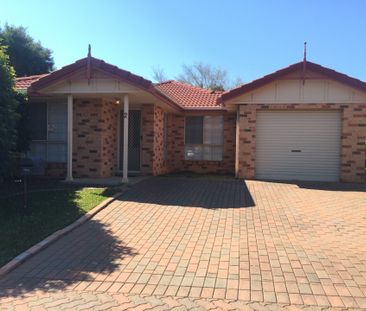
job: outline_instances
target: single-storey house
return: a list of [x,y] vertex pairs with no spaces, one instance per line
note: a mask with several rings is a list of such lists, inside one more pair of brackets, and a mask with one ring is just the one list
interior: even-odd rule
[[89,56],[48,74],[17,78],[16,87],[27,92],[29,98],[32,140],[29,155],[35,162],[34,173],[52,176],[64,176],[68,180],[75,178],[98,178],[122,175],[125,182],[131,173],[156,175],[179,171],[234,174],[239,178],[254,179],[365,182],[366,98],[366,83],[346,75],[305,60],[228,91],[218,92],[202,89],[173,80],[155,84],[148,80],[88,55]]

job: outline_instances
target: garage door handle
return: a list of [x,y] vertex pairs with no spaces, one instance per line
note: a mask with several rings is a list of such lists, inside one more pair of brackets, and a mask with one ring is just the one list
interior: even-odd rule
[[291,152],[298,153],[302,152],[302,150],[291,150]]

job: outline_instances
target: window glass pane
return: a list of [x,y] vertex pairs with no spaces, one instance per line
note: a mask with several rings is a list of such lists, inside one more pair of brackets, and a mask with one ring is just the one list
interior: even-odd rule
[[31,142],[30,145],[30,149],[28,152],[28,157],[32,159],[35,162],[46,162],[46,142]]
[[222,161],[223,159],[223,147],[221,146],[213,146],[212,149],[212,160],[215,161]]
[[185,122],[185,143],[188,144],[202,144],[203,142],[203,117],[201,116],[195,116],[193,117],[186,117]]
[[202,155],[203,151],[202,149],[202,145],[186,145],[185,148],[185,159],[188,160],[202,160]]
[[52,162],[65,163],[67,155],[66,154],[67,150],[66,143],[54,143],[48,142],[47,147],[47,162]]
[[67,103],[49,103],[48,106],[48,141],[67,141]]
[[222,145],[223,143],[223,117],[221,116],[205,116],[204,119],[204,123],[203,138],[204,144],[211,145]]
[[33,162],[33,166],[31,170],[31,174],[36,175],[44,175],[45,171],[46,163],[46,142],[34,142],[34,141],[30,143],[30,150],[29,150],[27,155]]
[[31,140],[46,140],[47,138],[47,107],[46,103],[29,103],[29,114],[30,132],[30,136]]
[[212,161],[222,161],[223,153],[223,147],[221,146],[215,146],[205,145],[204,147],[203,156],[203,160]]

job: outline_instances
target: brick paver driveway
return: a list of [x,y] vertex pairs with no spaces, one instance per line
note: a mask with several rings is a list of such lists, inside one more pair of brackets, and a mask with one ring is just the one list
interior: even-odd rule
[[88,222],[38,254],[0,280],[0,309],[24,308],[45,309],[111,309],[122,310],[135,307],[141,310],[154,307],[161,310],[210,309],[243,309],[254,310],[307,308],[320,309],[324,307],[366,309],[366,195],[364,186],[293,184],[223,179],[169,178],[150,178],[138,184]]

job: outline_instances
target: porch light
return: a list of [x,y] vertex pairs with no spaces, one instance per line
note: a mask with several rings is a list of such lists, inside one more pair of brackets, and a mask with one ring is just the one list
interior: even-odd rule
[[116,104],[119,105],[120,103],[120,99],[118,98],[116,98]]

